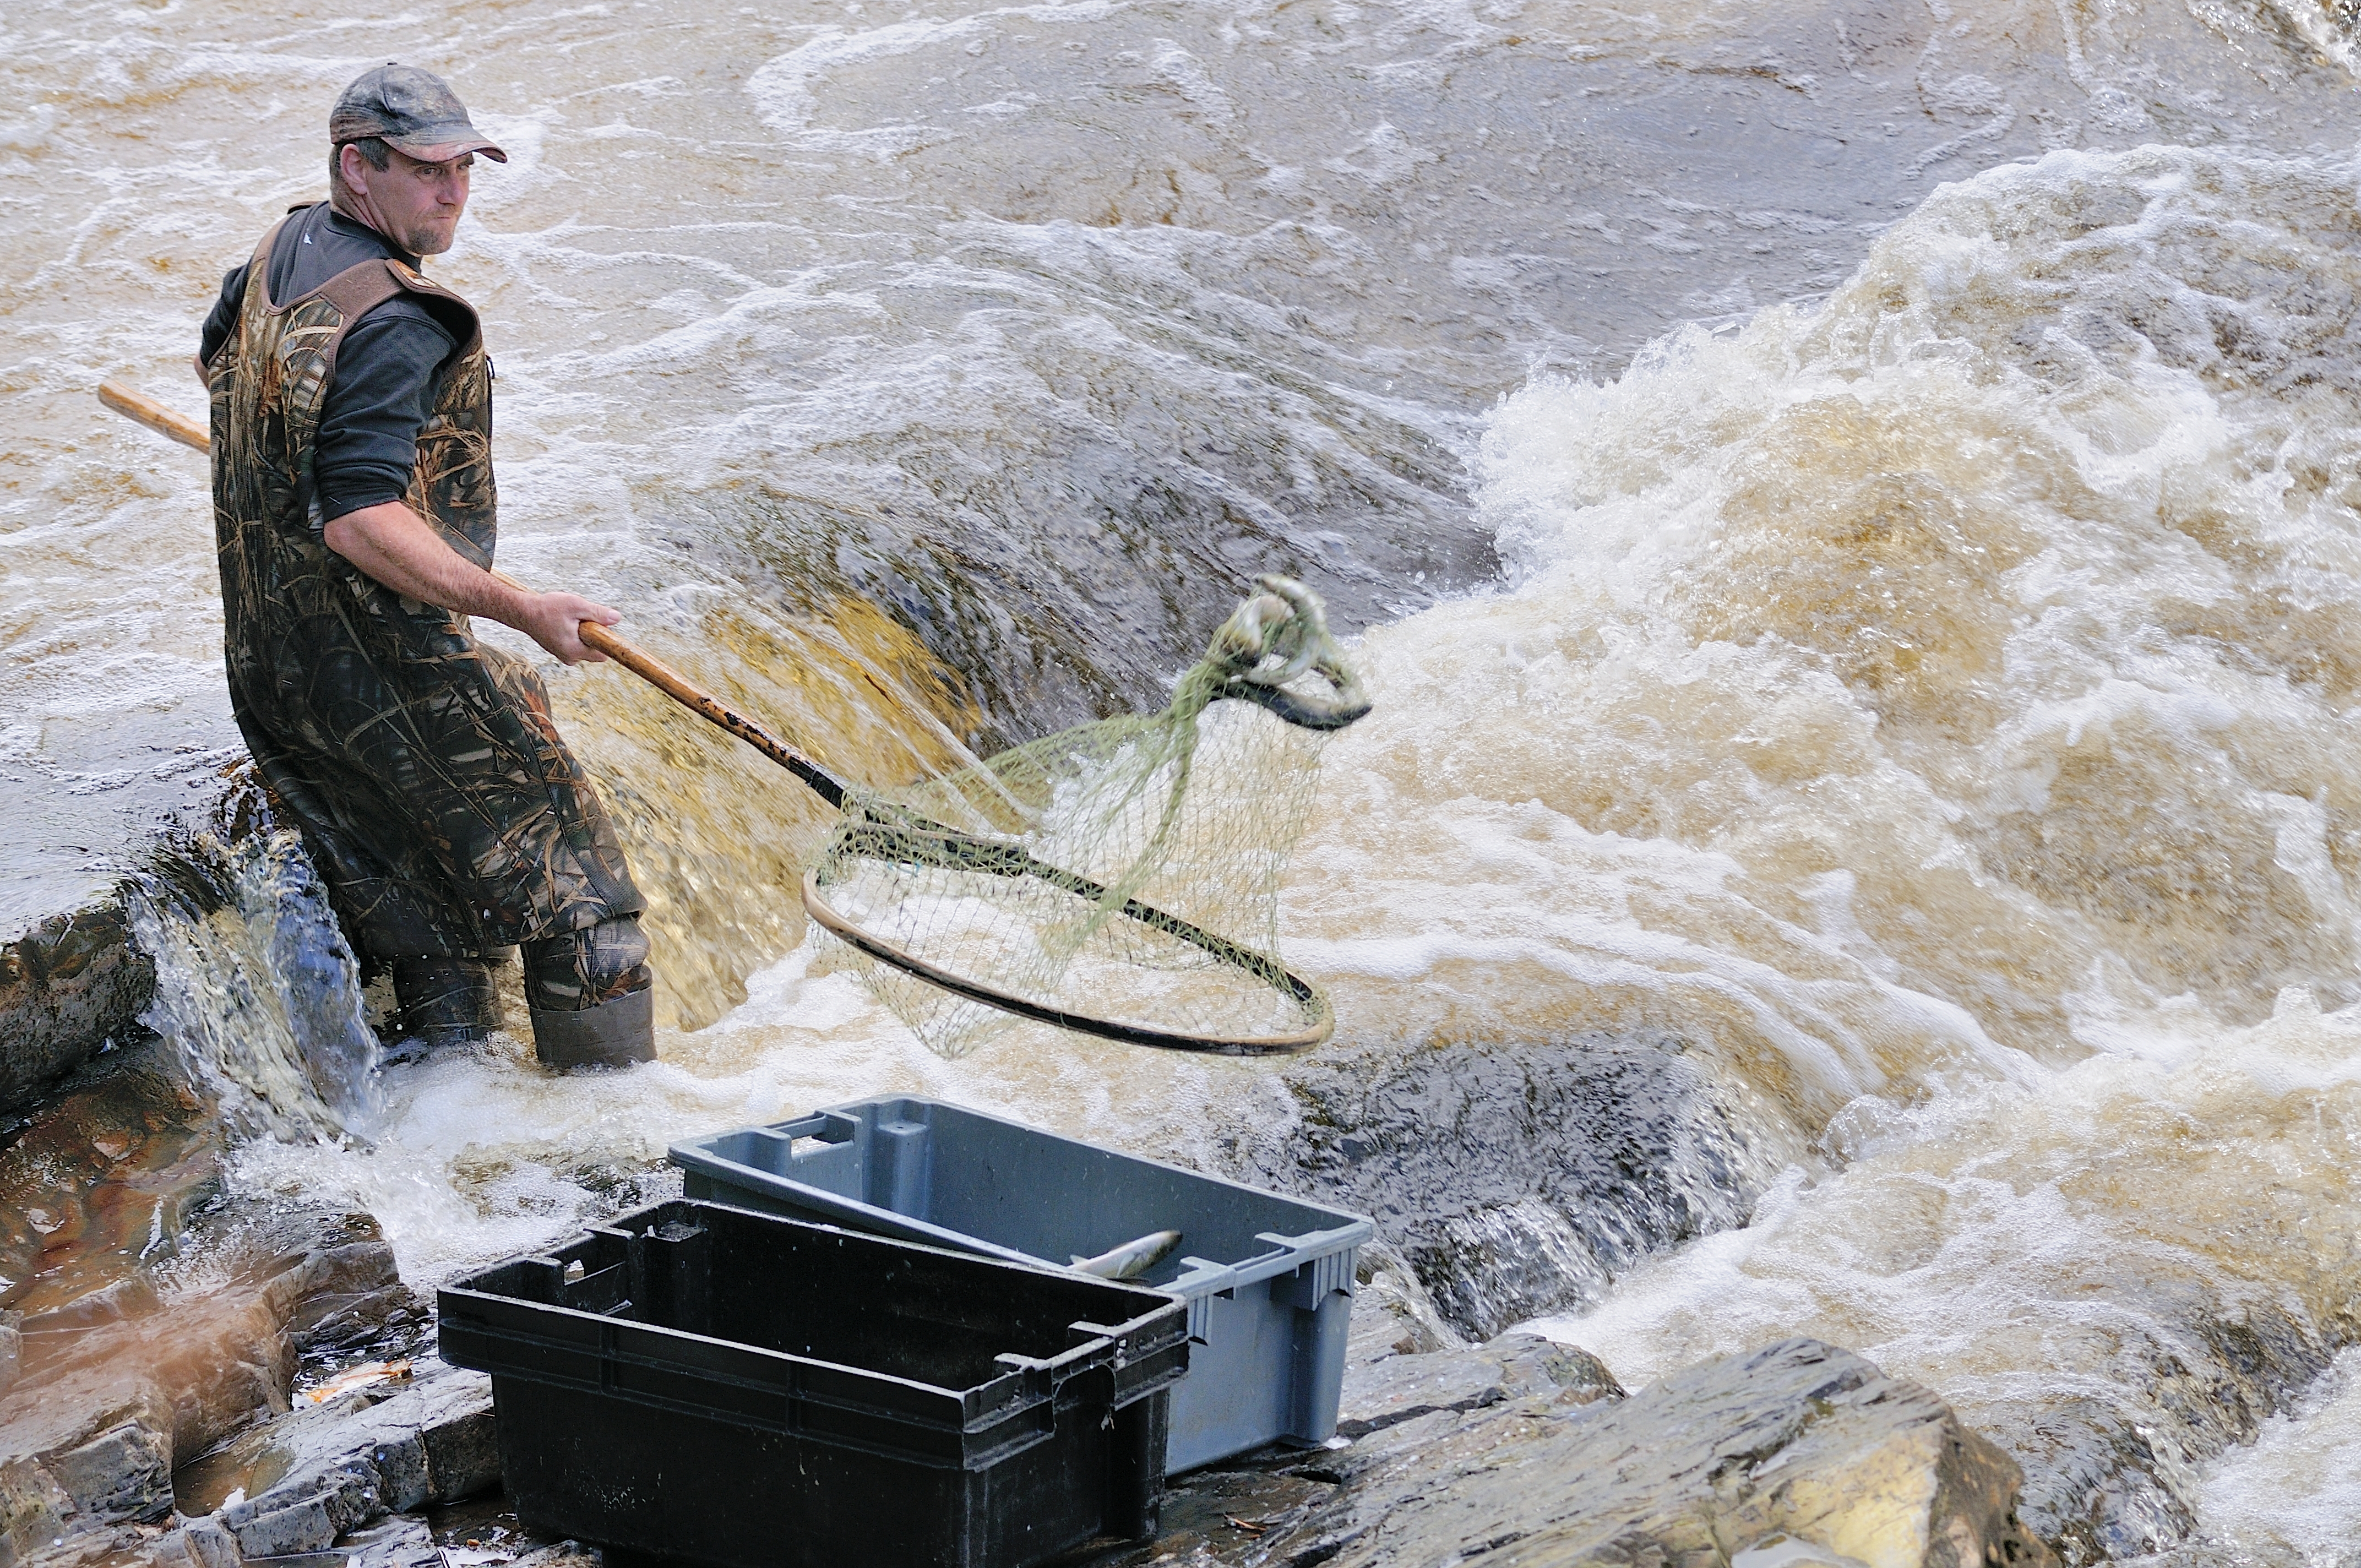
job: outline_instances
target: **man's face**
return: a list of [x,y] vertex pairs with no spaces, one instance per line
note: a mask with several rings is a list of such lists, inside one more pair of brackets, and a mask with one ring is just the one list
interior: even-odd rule
[[421,257],[443,254],[452,248],[457,222],[467,201],[474,154],[470,152],[438,161],[423,160],[390,148],[388,167],[381,170],[371,168],[356,149],[347,145],[340,155],[341,170],[347,184],[365,200],[375,227],[406,251]]

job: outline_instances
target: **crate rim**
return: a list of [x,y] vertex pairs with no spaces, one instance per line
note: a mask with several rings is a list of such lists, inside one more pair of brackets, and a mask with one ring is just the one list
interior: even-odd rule
[[[1375,1236],[1374,1220],[1316,1201],[1267,1190],[1154,1157],[1111,1148],[1102,1152],[1260,1199],[1277,1199],[1340,1221],[1327,1229],[1295,1234],[1257,1233],[1257,1240],[1277,1241],[1280,1249],[1228,1263],[1184,1254],[1182,1262],[1197,1266],[1170,1282],[1145,1288],[1186,1299],[1254,1284],[1298,1270],[1315,1257],[1364,1245]],[[772,1179],[793,1180],[710,1153],[701,1146],[743,1132],[757,1131],[791,1139],[811,1135],[830,1115],[852,1119],[857,1109],[886,1103],[909,1102],[936,1106],[1026,1133],[1084,1143],[1032,1124],[932,1096],[907,1094],[873,1096],[829,1106],[783,1122],[741,1126],[669,1145],[666,1157],[676,1166],[711,1175],[722,1170],[742,1170]],[[1071,1274],[1066,1266],[886,1209],[812,1189],[818,1197],[885,1220],[894,1228],[878,1232],[917,1245],[983,1256],[1057,1274]]]
[[[1104,1361],[1115,1372],[1148,1361],[1187,1341],[1185,1305],[1167,1292],[1126,1281],[1087,1280],[1091,1285],[1160,1299],[1147,1310],[1114,1325],[1077,1318],[1069,1327],[1091,1331],[1095,1340],[1041,1358],[1002,1353],[1004,1359],[1026,1364],[963,1389],[729,1339],[548,1302],[527,1301],[476,1288],[471,1281],[522,1260],[564,1266],[550,1251],[517,1254],[438,1288],[437,1324],[447,1317],[440,1298],[549,1314],[607,1331],[627,1328],[659,1343],[709,1345],[766,1364],[820,1367],[863,1381],[893,1384],[963,1405],[991,1390],[1038,1375],[1048,1387],[1036,1398],[1054,1398],[1058,1387]],[[683,1205],[719,1210],[763,1223],[826,1233],[864,1245],[887,1245],[954,1259],[965,1266],[983,1266],[1059,1275],[1084,1283],[1067,1270],[1044,1269],[1030,1261],[1010,1262],[961,1249],[933,1246],[711,1200],[674,1198],[579,1228],[578,1240],[601,1233],[630,1240],[637,1234],[620,1223]],[[507,1338],[544,1338],[494,1326],[464,1310],[456,1320],[466,1332]],[[1115,1406],[1119,1409],[1178,1381],[1180,1371],[1127,1392]],[[670,1365],[653,1357],[602,1347],[596,1353],[660,1370]],[[583,1347],[548,1337],[546,1343],[579,1350]],[[809,1398],[779,1387],[782,1398]],[[531,1376],[528,1373],[504,1372],[499,1376]]]

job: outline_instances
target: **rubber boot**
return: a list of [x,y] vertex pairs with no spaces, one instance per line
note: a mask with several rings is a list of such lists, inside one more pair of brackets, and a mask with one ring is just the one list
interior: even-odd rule
[[653,987],[630,992],[588,1008],[556,1012],[530,1010],[537,1057],[544,1065],[555,1068],[623,1066],[655,1059],[653,1023]]
[[502,1025],[502,1013],[490,962],[480,958],[400,957],[392,960],[392,979],[399,1013],[399,1033],[415,1038],[431,1049],[481,1041]]
[[646,962],[649,948],[636,915],[624,915],[571,931],[537,938],[523,944],[524,987],[540,1060],[550,1067],[619,1066],[653,1059],[652,974]]

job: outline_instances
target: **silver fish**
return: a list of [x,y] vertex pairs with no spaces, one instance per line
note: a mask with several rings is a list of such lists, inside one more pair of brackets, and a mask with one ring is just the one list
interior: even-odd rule
[[1093,1257],[1072,1255],[1071,1269],[1114,1281],[1137,1277],[1170,1255],[1181,1242],[1181,1233],[1177,1230],[1163,1230],[1137,1238]]

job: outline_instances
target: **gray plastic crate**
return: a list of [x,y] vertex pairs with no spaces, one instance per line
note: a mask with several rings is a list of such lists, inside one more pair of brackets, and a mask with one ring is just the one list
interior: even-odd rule
[[1334,1436],[1358,1247],[1373,1234],[1368,1219],[1080,1142],[937,1101],[901,1097],[841,1105],[791,1122],[673,1145],[670,1158],[686,1171],[686,1194],[1021,1262],[1061,1267],[1161,1229],[1181,1232],[1179,1248],[1138,1280],[1186,1301],[1192,1350],[1188,1372],[1173,1390],[1166,1471],[1173,1474],[1278,1440],[1314,1445]]

